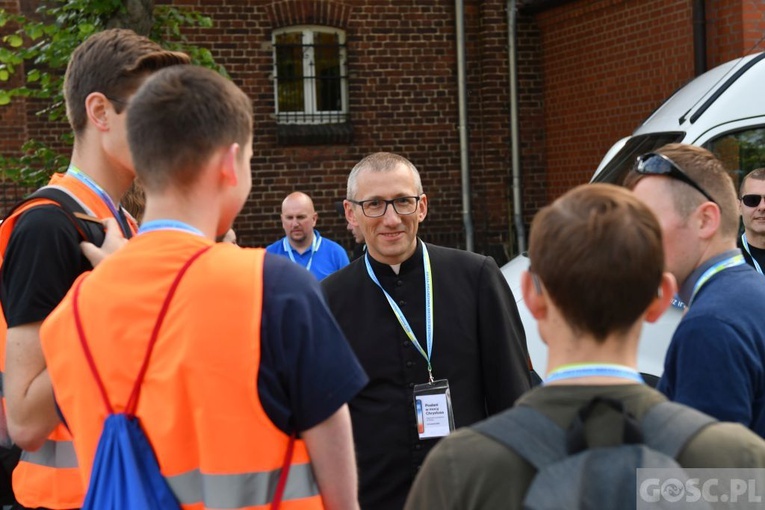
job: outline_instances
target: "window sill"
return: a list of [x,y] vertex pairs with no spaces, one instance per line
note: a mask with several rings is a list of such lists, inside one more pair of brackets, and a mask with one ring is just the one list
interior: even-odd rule
[[307,145],[327,145],[350,144],[353,138],[353,132],[351,124],[347,123],[319,124],[277,124],[277,143],[284,146]]

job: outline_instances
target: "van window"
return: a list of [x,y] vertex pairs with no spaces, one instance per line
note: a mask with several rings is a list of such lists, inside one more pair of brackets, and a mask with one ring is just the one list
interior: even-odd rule
[[727,133],[704,144],[703,147],[714,153],[722,162],[731,175],[737,190],[743,177],[756,168],[765,167],[765,126],[759,126],[753,128]]
[[685,134],[681,132],[675,132],[673,133],[655,133],[635,136],[628,140],[625,145],[597,175],[592,182],[603,182],[622,185],[628,173],[633,167],[638,156],[655,150],[669,143],[680,142]]

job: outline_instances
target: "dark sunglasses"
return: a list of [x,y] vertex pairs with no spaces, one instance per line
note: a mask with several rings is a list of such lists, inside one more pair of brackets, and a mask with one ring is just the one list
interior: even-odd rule
[[648,153],[638,157],[634,169],[636,173],[643,175],[659,175],[666,176],[685,183],[697,190],[710,201],[717,204],[716,200],[696,182],[690,177],[675,163],[670,158],[658,153]]
[[760,205],[762,198],[765,198],[765,196],[754,194],[746,194],[741,197],[741,200],[744,205],[751,208],[757,207]]

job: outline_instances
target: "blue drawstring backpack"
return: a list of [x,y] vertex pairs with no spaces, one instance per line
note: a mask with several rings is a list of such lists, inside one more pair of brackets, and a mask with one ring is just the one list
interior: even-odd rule
[[182,277],[191,264],[212,246],[207,246],[193,255],[182,267],[172,284],[156,321],[143,363],[124,412],[115,413],[109,400],[102,380],[98,373],[90,350],[86,341],[78,306],[80,287],[85,278],[80,279],[74,289],[73,304],[76,326],[86,358],[99,388],[108,413],[96,451],[89,485],[82,510],[159,510],[180,509],[180,505],[161,472],[154,452],[141,426],[139,418],[135,416],[141,384],[147,369],[149,359],[172,297]]

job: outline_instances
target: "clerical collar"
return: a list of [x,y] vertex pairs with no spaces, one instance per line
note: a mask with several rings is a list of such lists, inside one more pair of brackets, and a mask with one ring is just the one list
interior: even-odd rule
[[[422,257],[422,241],[417,237],[417,246],[415,252],[407,259],[401,263],[400,269],[398,275],[401,276],[417,268],[422,268],[423,264]],[[371,265],[375,273],[380,276],[397,276],[389,264],[382,263],[376,260],[368,252],[370,264]]]
[[711,258],[695,269],[683,283],[679,290],[678,294],[682,301],[687,304],[689,304],[696,284],[700,277],[711,267],[717,263],[728,258],[738,255],[741,255],[741,250],[737,248],[735,249],[729,250]]

